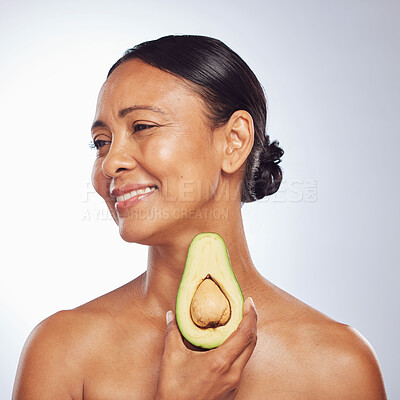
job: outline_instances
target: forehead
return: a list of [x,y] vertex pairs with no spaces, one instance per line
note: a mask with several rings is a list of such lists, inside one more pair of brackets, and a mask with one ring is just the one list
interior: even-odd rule
[[106,81],[100,91],[97,106],[97,114],[104,112],[121,109],[135,105],[148,105],[160,107],[170,113],[174,113],[176,109],[182,107],[188,108],[202,105],[200,97],[194,94],[187,82],[171,74],[149,65],[138,59],[134,59],[125,62],[115,69]]

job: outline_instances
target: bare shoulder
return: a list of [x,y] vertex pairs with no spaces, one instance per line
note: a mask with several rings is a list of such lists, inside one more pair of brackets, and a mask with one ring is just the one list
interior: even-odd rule
[[[353,327],[335,322],[322,326],[320,332],[313,335],[313,344],[317,347],[314,353],[314,359],[319,368],[318,376],[324,384],[326,390],[330,395],[334,394],[336,399],[344,399],[382,400],[386,398],[382,375],[375,352],[369,342]],[[318,352],[318,344],[321,344],[321,348]]]
[[82,399],[85,371],[90,365],[90,357],[106,339],[110,334],[114,326],[116,310],[123,312],[123,305],[131,286],[126,285],[74,309],[60,311],[50,316],[38,324],[33,330],[27,339],[21,354],[14,387],[13,400],[19,400]]
[[82,398],[82,370],[81,356],[85,343],[82,339],[82,323],[76,311],[61,311],[49,317],[36,326],[28,338],[26,342],[21,355],[14,387],[13,400],[44,400],[53,398],[64,399],[75,399]]
[[275,382],[279,382],[279,376],[290,376],[293,391],[297,393],[307,393],[308,398],[382,400],[386,399],[382,375],[375,352],[367,340],[355,329],[348,325],[337,322],[284,292],[276,288],[273,297],[275,305],[269,310],[267,306],[261,306],[261,315],[259,326],[259,339],[262,354],[268,347],[269,355],[259,355],[264,362],[274,362],[275,371],[281,371],[275,375]]
[[313,390],[316,396],[333,399],[345,399],[382,400],[386,399],[382,375],[375,352],[367,340],[353,327],[322,317],[313,316],[310,320],[306,319],[299,321],[298,336],[297,340],[301,339],[305,343],[300,348],[303,353],[302,355],[307,361],[304,370],[313,384]]

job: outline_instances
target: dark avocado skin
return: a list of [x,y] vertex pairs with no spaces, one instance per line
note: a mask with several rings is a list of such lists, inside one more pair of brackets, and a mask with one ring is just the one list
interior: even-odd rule
[[[176,320],[182,336],[190,343],[198,348],[209,349],[217,347],[223,343],[227,338],[237,327],[243,316],[243,306],[244,300],[242,292],[231,265],[227,248],[223,239],[218,233],[210,232],[204,232],[196,235],[191,242],[188,251],[185,267],[179,287],[176,302]],[[231,316],[226,325],[206,329],[198,327],[193,321],[190,314],[190,304],[197,289],[201,282],[210,276],[230,302]]]

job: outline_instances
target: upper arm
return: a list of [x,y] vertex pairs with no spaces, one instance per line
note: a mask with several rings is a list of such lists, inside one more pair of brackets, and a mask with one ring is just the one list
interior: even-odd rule
[[325,373],[324,380],[329,391],[331,399],[362,400],[387,400],[384,386],[382,374],[373,348],[360,333],[350,326],[342,325],[341,331],[338,334],[338,340],[331,350],[329,358],[331,364],[324,369]]
[[53,315],[39,324],[28,337],[22,352],[14,385],[13,400],[69,400],[82,397],[82,390],[79,391],[78,387],[83,388],[80,384],[79,361],[77,357],[77,344],[73,334],[75,327],[71,320],[69,311],[63,311]]

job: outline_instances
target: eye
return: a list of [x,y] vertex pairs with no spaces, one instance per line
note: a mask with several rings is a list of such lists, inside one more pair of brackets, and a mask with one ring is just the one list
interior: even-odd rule
[[98,140],[95,140],[90,143],[90,147],[94,149],[94,148],[98,150],[99,149],[104,146],[110,143],[110,142],[105,140],[101,140],[97,139]]
[[150,128],[154,127],[156,125],[150,125],[139,123],[133,125],[133,131],[136,132]]

